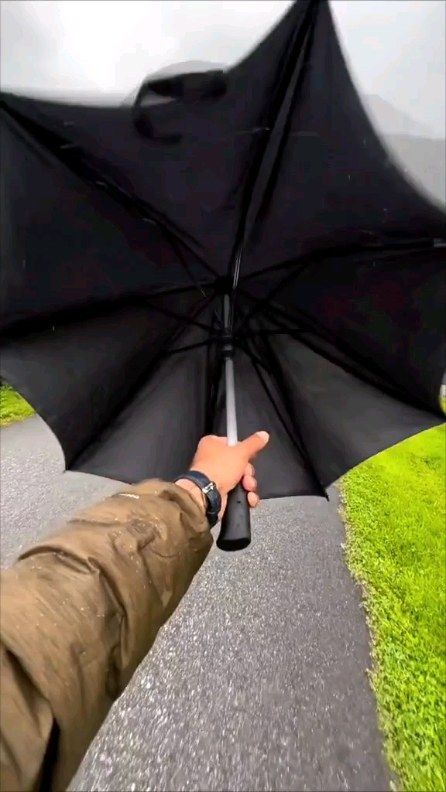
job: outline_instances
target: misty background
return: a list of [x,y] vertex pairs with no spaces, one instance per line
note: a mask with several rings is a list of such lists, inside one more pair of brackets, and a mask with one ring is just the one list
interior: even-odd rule
[[[118,102],[129,98],[148,75],[173,63],[195,61],[210,61],[231,66],[247,54],[288,9],[291,0],[2,0],[1,7],[1,89],[32,95],[99,103]],[[441,0],[330,0],[334,18],[351,74],[376,129],[408,177],[436,202],[446,203],[445,146],[445,3]]]

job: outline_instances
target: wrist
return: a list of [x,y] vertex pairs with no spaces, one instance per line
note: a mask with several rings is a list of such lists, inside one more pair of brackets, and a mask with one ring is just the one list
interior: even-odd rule
[[194,465],[191,469],[179,476],[176,482],[190,493],[203,510],[208,520],[210,527],[214,526],[218,520],[221,510],[222,502],[222,498],[215,482],[207,475]]
[[201,510],[205,515],[207,506],[205,497],[199,486],[193,482],[188,479],[179,479],[175,481],[175,484],[183,489],[188,492],[194,499],[200,507]]

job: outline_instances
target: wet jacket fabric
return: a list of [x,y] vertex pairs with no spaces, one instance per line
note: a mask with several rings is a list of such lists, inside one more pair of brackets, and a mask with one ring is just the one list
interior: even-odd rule
[[79,514],[54,536],[45,539],[22,555],[15,565],[2,574],[1,587],[1,790],[60,790],[66,788],[75,772],[87,747],[103,721],[112,703],[120,694],[153,643],[159,629],[175,608],[210,549],[212,540],[207,521],[199,506],[189,494],[175,485],[154,480],[132,486]]

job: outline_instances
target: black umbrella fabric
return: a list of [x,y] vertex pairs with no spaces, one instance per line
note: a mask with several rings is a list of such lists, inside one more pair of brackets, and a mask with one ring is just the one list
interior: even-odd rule
[[[132,106],[92,107],[57,103],[2,94],[2,209],[1,374],[36,407],[60,440],[69,468],[127,481],[153,476],[172,478],[186,466],[202,433],[225,431],[224,350],[230,347],[236,382],[238,430],[241,437],[261,427],[271,431],[271,444],[255,465],[263,497],[324,493],[327,486],[350,468],[384,448],[442,421],[438,397],[445,361],[444,306],[445,216],[413,187],[397,169],[372,128],[351,82],[325,0],[298,1],[259,46],[234,68],[146,80]],[[223,327],[223,295],[230,297],[230,325]]]

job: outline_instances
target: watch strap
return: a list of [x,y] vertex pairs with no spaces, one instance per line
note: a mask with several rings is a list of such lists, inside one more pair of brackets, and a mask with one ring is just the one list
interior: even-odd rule
[[215,483],[204,474],[199,471],[191,470],[176,477],[175,481],[182,479],[188,480],[197,485],[204,495],[206,504],[206,514],[210,527],[214,526],[218,520],[218,516],[221,508],[221,497]]

